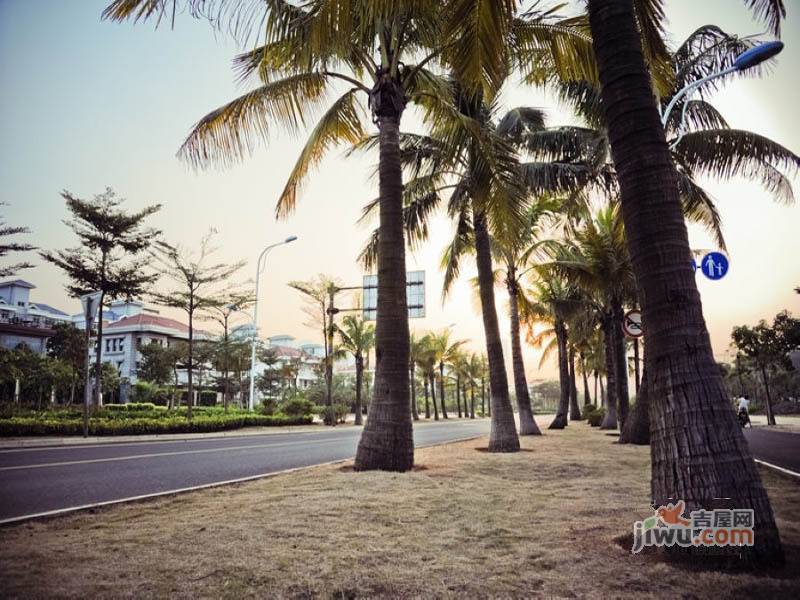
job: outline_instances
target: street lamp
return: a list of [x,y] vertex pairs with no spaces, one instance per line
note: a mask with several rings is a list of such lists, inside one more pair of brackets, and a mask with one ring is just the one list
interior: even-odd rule
[[263,249],[257,261],[255,288],[255,295],[253,309],[252,328],[253,326],[251,349],[251,361],[248,408],[251,412],[254,408],[254,383],[256,355],[257,329],[257,315],[258,299],[260,275],[265,265],[265,258],[269,251],[274,248],[297,240],[297,236],[291,235],[281,242],[270,245]]
[[[775,56],[783,50],[784,44],[778,40],[757,45],[745,51],[737,57],[731,67],[704,77],[697,81],[689,84],[676,93],[664,111],[662,118],[662,126],[666,127],[671,112],[678,101],[685,96],[687,100],[689,95],[708,82],[731,73],[745,71]],[[681,119],[678,129],[679,135],[677,139],[671,146],[672,149],[682,140],[688,102],[684,102]]]

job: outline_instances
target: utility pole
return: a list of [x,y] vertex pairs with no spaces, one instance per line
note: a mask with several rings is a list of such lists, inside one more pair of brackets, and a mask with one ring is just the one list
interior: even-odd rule
[[335,285],[331,285],[328,290],[329,299],[327,312],[328,316],[328,322],[326,344],[326,364],[325,368],[326,386],[326,401],[328,413],[328,418],[331,426],[336,426],[335,412],[333,407],[332,390],[333,362],[334,316],[339,311],[335,307],[335,295],[338,290]]

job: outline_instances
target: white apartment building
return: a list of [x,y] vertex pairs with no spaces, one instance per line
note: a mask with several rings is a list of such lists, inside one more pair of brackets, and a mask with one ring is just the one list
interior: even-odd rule
[[39,353],[45,353],[47,348],[47,339],[53,335],[53,326],[58,323],[70,323],[71,319],[68,314],[47,304],[30,300],[30,291],[37,287],[26,281],[18,279],[0,283],[0,346],[9,349],[13,349],[22,344]]
[[[147,308],[139,301],[115,301],[103,313],[104,322],[102,339],[99,345],[102,361],[111,364],[117,368],[122,381],[120,387],[120,402],[128,402],[131,386],[137,382],[137,370],[141,357],[138,351],[146,344],[157,343],[167,347],[177,341],[188,341],[188,326],[174,319],[162,316],[155,310]],[[206,339],[209,334],[195,329],[195,339]],[[186,383],[187,379],[186,371],[182,369],[179,373],[179,383]],[[95,358],[98,344],[89,349],[93,361]],[[82,314],[74,317],[77,326],[83,320]]]

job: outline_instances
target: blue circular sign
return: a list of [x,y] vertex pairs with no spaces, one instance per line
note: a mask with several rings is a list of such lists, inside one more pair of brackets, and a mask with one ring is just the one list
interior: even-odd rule
[[723,254],[719,252],[710,252],[704,256],[699,266],[700,269],[706,277],[712,280],[718,280],[722,278],[727,274],[729,266],[728,258]]

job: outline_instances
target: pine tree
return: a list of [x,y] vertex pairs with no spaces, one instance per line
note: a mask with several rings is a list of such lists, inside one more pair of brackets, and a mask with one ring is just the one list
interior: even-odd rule
[[[0,259],[12,252],[24,252],[36,249],[36,247],[29,244],[10,241],[0,241]],[[0,240],[9,236],[30,233],[30,228],[10,226],[0,217]],[[8,277],[20,270],[33,267],[33,265],[27,262],[21,262],[5,266],[0,266],[0,277]],[[0,207],[7,203],[0,202]]]
[[93,400],[94,406],[99,406],[102,387],[102,343],[103,325],[102,312],[105,302],[109,300],[134,298],[141,295],[147,286],[155,280],[155,276],[146,268],[149,261],[145,254],[153,239],[160,235],[160,231],[144,226],[145,219],[160,210],[160,205],[149,206],[137,212],[128,212],[122,208],[125,199],[118,198],[109,186],[103,193],[95,195],[91,200],[82,199],[65,190],[61,193],[73,218],[65,221],[77,237],[80,245],[73,248],[39,252],[42,258],[62,269],[71,282],[65,288],[74,298],[90,292],[101,292],[97,325],[97,343]]
[[197,315],[225,305],[231,290],[225,287],[225,281],[233,274],[244,266],[245,262],[241,261],[231,264],[219,263],[209,264],[210,257],[217,250],[210,244],[215,233],[213,229],[201,239],[199,252],[194,254],[185,249],[168,244],[162,241],[156,243],[152,253],[158,264],[161,275],[173,283],[173,289],[165,292],[154,292],[149,294],[155,302],[164,306],[180,309],[186,313],[188,321],[187,392],[188,390],[187,417],[191,420],[193,399],[194,320]]

